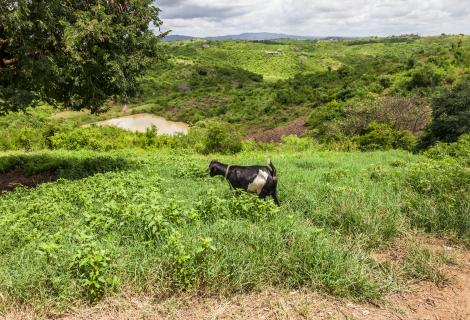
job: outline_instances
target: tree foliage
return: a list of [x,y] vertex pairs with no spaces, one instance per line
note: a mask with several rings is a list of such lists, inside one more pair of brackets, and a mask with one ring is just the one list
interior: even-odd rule
[[441,95],[434,99],[433,107],[433,119],[427,130],[427,134],[423,138],[419,147],[420,149],[428,147],[438,141],[447,142],[455,142],[463,134],[470,132],[470,79],[466,78],[453,88],[445,92]]
[[105,101],[111,97],[132,95],[136,90],[136,79],[143,71],[159,54],[156,45],[163,34],[156,36],[151,27],[158,27],[162,24],[158,16],[160,10],[152,5],[152,0],[93,0],[87,1],[53,0],[44,1],[36,0],[0,0],[0,112],[18,110],[42,101],[75,109],[89,108],[93,111],[98,111]]

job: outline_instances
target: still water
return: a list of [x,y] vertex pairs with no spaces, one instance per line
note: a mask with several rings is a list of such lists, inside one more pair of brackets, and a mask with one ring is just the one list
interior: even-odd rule
[[121,117],[111,119],[95,123],[96,125],[101,126],[107,126],[105,125],[113,126],[127,130],[131,131],[144,132],[154,124],[158,129],[158,134],[174,135],[177,134],[187,134],[189,127],[186,123],[180,122],[169,121],[164,118],[160,117],[150,114],[143,113],[139,114]]

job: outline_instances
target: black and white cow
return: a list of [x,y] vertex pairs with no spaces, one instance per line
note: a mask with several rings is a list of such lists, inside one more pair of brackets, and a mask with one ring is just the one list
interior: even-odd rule
[[267,166],[249,166],[227,165],[216,160],[212,160],[209,166],[209,172],[211,177],[218,176],[224,176],[229,182],[232,188],[237,189],[242,189],[247,192],[256,193],[262,200],[268,196],[271,196],[278,207],[280,204],[277,195],[277,181],[276,170],[271,160]]

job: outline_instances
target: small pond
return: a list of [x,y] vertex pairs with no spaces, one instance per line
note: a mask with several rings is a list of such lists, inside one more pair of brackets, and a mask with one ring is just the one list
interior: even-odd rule
[[113,126],[127,130],[136,132],[146,132],[147,129],[154,125],[158,128],[158,134],[172,135],[179,134],[187,134],[189,127],[186,123],[180,122],[169,121],[162,117],[156,116],[152,114],[142,113],[143,114],[138,114],[120,117],[94,123],[99,126]]

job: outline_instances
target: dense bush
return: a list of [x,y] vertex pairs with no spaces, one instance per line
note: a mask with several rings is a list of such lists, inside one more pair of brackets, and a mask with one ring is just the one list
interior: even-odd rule
[[434,99],[432,106],[433,112],[433,119],[429,127],[427,128],[426,133],[421,142],[418,148],[422,149],[427,147],[438,141],[449,142],[455,142],[463,134],[470,133],[470,78],[468,78]]
[[134,162],[117,155],[111,154],[99,154],[89,151],[81,151],[77,152],[63,151],[52,153],[45,151],[38,153],[6,153],[0,157],[0,173],[15,171],[20,171],[27,175],[31,175],[46,172],[54,174],[61,178],[75,179],[101,172],[117,171],[135,168],[137,166]]
[[343,105],[335,101],[333,101],[315,108],[308,118],[306,123],[312,130],[315,137],[322,141],[329,141],[334,139],[338,137],[338,131],[333,129],[334,128],[331,124],[337,120],[343,118],[345,114]]
[[238,152],[242,150],[242,136],[234,126],[224,122],[211,120],[209,121],[202,121],[198,123],[192,128],[190,130],[187,140],[190,147],[194,147],[197,151],[203,154],[216,153],[229,154]]
[[394,149],[413,150],[416,144],[417,139],[408,131],[401,131],[395,130],[386,124],[381,124],[374,122],[368,125],[368,126],[363,134],[353,138],[353,141],[358,144],[360,149],[365,151],[372,150],[385,150]]
[[146,133],[134,133],[110,126],[104,127],[93,127],[85,128],[81,127],[68,131],[62,131],[49,138],[51,142],[52,149],[57,149],[76,150],[85,149],[103,151],[136,147],[141,148],[147,148],[176,147],[181,145],[180,138],[166,135],[156,136],[155,129],[150,128]]
[[26,150],[30,151],[43,149],[47,147],[48,143],[47,139],[52,133],[54,125],[49,118],[53,111],[51,106],[40,106],[35,110],[29,109],[24,112],[11,113],[0,117],[0,151],[13,150]]
[[331,102],[326,104],[318,107],[311,113],[306,123],[312,128],[318,128],[325,123],[339,118],[344,116],[344,110],[342,105],[336,101]]
[[14,130],[0,130],[0,134],[2,137],[0,140],[0,150],[6,151],[7,150],[27,150],[25,151],[39,150],[43,149],[47,147],[45,136],[42,130],[24,127]]
[[462,164],[463,166],[470,167],[470,134],[465,134],[460,137],[458,141],[453,143],[447,143],[439,142],[422,153],[429,158],[437,160],[455,161]]
[[412,70],[410,74],[410,79],[407,84],[407,89],[410,90],[417,88],[423,88],[434,87],[438,85],[442,78],[440,74],[436,72],[434,68],[428,65],[424,65],[419,67]]
[[[417,97],[410,97],[390,96],[361,103],[355,103],[344,106],[344,103],[339,103],[335,101],[320,106],[314,109],[307,121],[307,125],[311,128],[315,138],[323,142],[338,142],[348,140],[352,137],[357,137],[353,140],[360,145],[362,149],[381,149],[398,148],[409,150],[415,143],[415,139],[411,133],[418,134],[429,123],[431,116],[431,111],[425,100]],[[379,123],[381,128],[376,127]]]
[[339,125],[341,130],[345,135],[350,136],[358,134],[364,131],[370,123],[375,122],[386,124],[396,130],[406,130],[418,134],[428,125],[431,120],[431,110],[425,99],[414,97],[388,96],[382,98],[357,104],[352,104],[345,108],[344,113],[344,118]]
[[285,88],[287,89],[281,89],[276,91],[275,101],[281,104],[286,105],[290,105],[303,103],[305,100],[305,98],[293,89],[289,88]]

